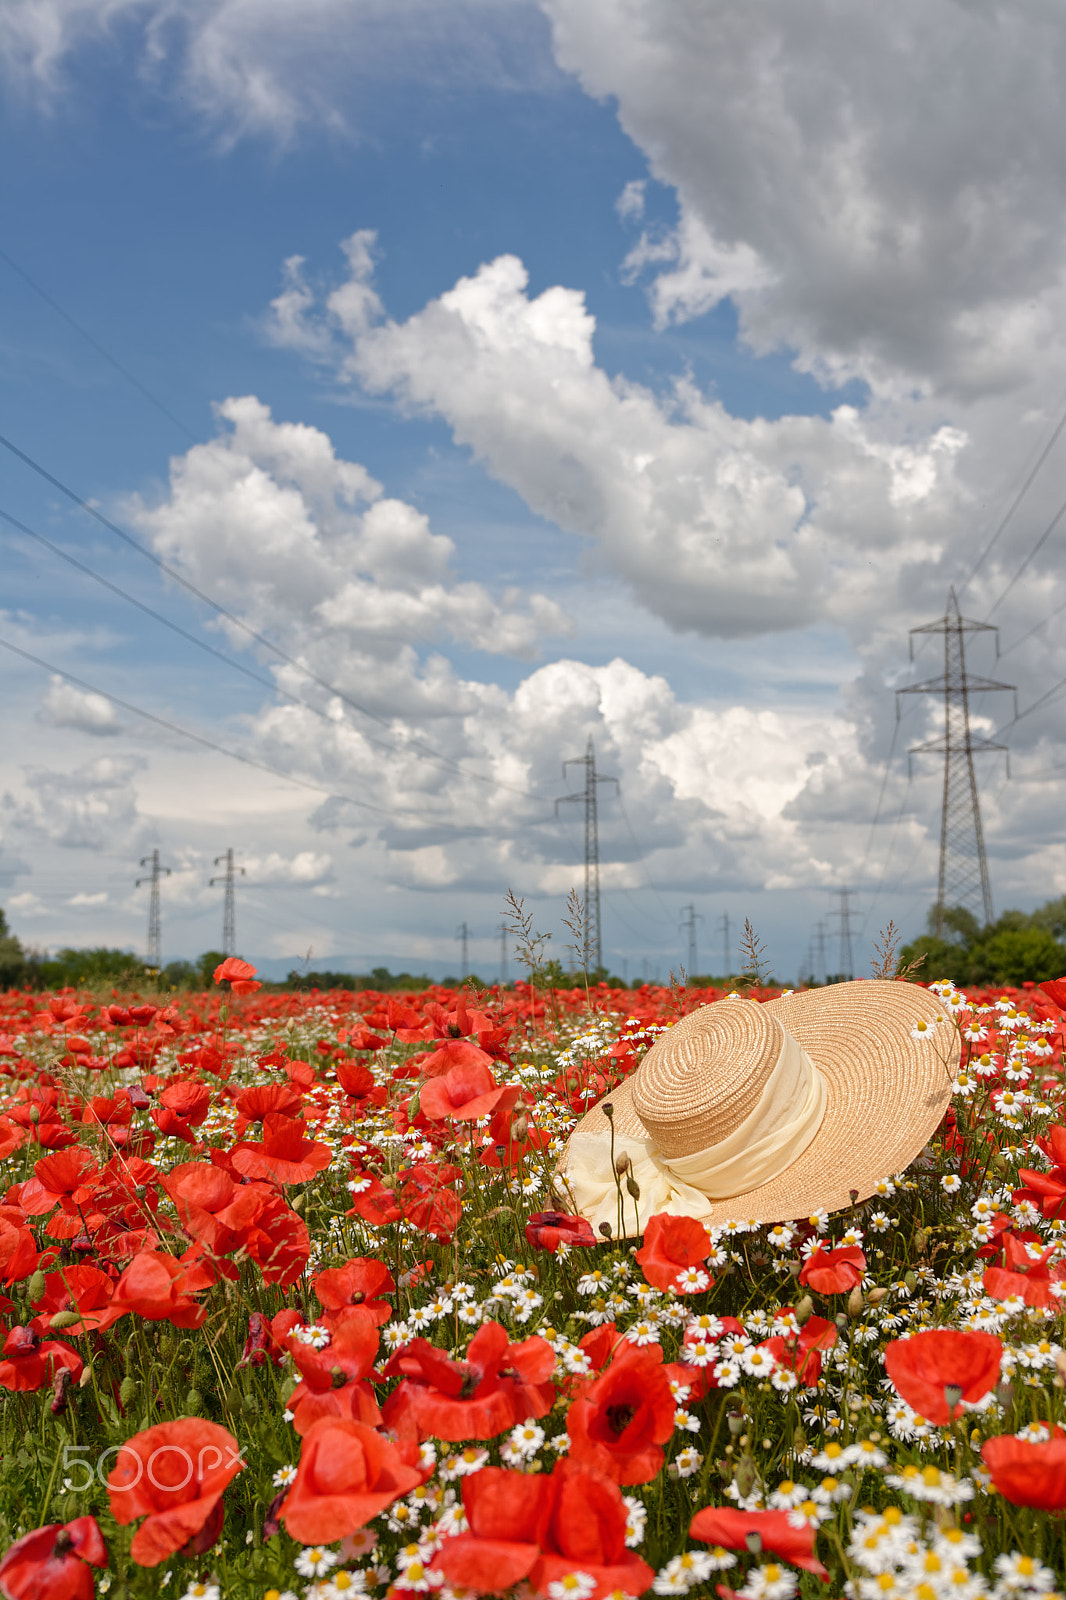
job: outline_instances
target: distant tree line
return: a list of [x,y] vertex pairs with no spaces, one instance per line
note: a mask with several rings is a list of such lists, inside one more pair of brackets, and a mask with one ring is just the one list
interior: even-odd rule
[[1008,909],[993,923],[983,928],[970,910],[958,906],[944,911],[945,936],[936,937],[936,907],[929,909],[926,934],[903,947],[899,957],[902,967],[925,956],[914,975],[921,983],[947,977],[960,986],[990,984],[1017,986],[1027,981],[1039,983],[1066,974],[1066,896],[1059,896],[1029,913]]

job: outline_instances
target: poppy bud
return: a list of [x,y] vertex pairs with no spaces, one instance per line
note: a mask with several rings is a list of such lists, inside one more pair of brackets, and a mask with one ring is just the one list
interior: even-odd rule
[[526,1139],[529,1128],[528,1119],[524,1113],[516,1117],[511,1127],[511,1135],[514,1142],[521,1143]]
[[638,1183],[631,1173],[627,1173],[625,1185],[628,1194],[635,1200],[639,1200],[641,1192],[640,1187]]
[[186,1412],[190,1415],[198,1415],[203,1403],[203,1397],[199,1390],[195,1387],[191,1387],[187,1393],[185,1399],[185,1406]]
[[908,1270],[904,1276],[904,1282],[909,1291],[913,1291],[917,1284],[917,1276],[913,1270]]
[[629,1170],[632,1164],[630,1157],[627,1152],[621,1152],[615,1159],[614,1165],[615,1171],[619,1176],[624,1176]]
[[757,1531],[753,1530],[745,1535],[744,1542],[746,1548],[750,1554],[757,1556],[761,1554],[763,1547],[761,1535]]
[[58,1415],[65,1411],[67,1403],[67,1392],[72,1381],[70,1369],[64,1367],[56,1371],[53,1386],[53,1397],[50,1407],[52,1415]]
[[614,1108],[612,1102],[604,1101],[601,1107],[602,1111],[609,1121],[613,1122]]
[[406,1111],[409,1122],[413,1123],[420,1113],[420,1090],[416,1090],[407,1103]]
[[955,1384],[945,1384],[943,1390],[945,1400],[949,1409],[949,1413],[953,1415],[955,1410],[961,1403],[963,1395],[963,1389],[961,1385]]
[[137,1381],[131,1374],[127,1374],[122,1380],[119,1391],[119,1400],[124,1412],[136,1401],[139,1391],[139,1385]]
[[842,1331],[847,1325],[847,1316],[843,1313],[838,1313],[834,1319],[835,1324],[838,1329]]
[[604,1221],[599,1224],[598,1232],[606,1239],[611,1239],[613,1232],[611,1225],[608,1222]]
[[51,1319],[50,1326],[53,1331],[60,1331],[81,1321],[80,1313],[69,1309],[56,1313]]
[[866,1301],[869,1306],[874,1307],[882,1303],[889,1293],[889,1289],[882,1287],[875,1287],[868,1292],[866,1296]]
[[731,1435],[735,1437],[742,1433],[746,1419],[744,1413],[740,1411],[730,1411],[727,1415],[728,1428]]
[[810,1295],[804,1295],[795,1307],[793,1313],[797,1326],[804,1327],[813,1313],[813,1301]]
[[306,1192],[302,1192],[293,1198],[292,1203],[292,1209],[298,1214],[302,1214],[306,1206],[307,1197]]
[[742,1497],[746,1498],[754,1489],[757,1478],[756,1466],[750,1453],[746,1452],[741,1458],[736,1468],[735,1479],[738,1491]]
[[863,1293],[861,1286],[856,1285],[849,1294],[846,1304],[847,1313],[852,1319],[856,1319],[862,1314],[864,1303]]
[[996,1385],[994,1392],[996,1400],[1001,1407],[1005,1410],[1009,1409],[1013,1403],[1014,1395],[1013,1385],[1008,1381],[1003,1381]]

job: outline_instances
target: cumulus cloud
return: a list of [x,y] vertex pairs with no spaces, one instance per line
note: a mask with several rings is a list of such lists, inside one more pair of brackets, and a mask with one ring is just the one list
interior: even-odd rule
[[373,393],[389,393],[410,408],[439,415],[495,476],[518,491],[533,510],[595,544],[605,564],[628,583],[635,597],[672,627],[728,637],[792,630],[826,619],[866,638],[874,608],[893,625],[918,588],[941,593],[945,532],[961,528],[972,497],[955,469],[968,438],[961,428],[943,424],[924,428],[843,405],[831,415],[743,420],[684,380],[664,397],[622,377],[611,379],[595,362],[595,323],[581,292],[556,285],[530,297],[526,267],[512,255],[487,263],[400,324],[383,316],[372,288],[373,257],[364,232],[348,253],[349,279],[320,305],[305,300],[299,319],[287,315],[277,334],[319,353],[331,329],[339,371]]
[[106,736],[119,734],[121,727],[114,705],[102,695],[84,691],[54,675],[42,705],[42,719],[53,726],[71,728],[97,736]]
[[242,857],[241,864],[249,883],[255,885],[291,885],[311,888],[325,885],[333,880],[336,875],[330,854],[305,850],[288,859],[275,850],[262,857],[251,855]]
[[[496,600],[482,584],[456,580],[450,570],[453,542],[431,531],[427,517],[408,503],[387,496],[361,465],[339,459],[327,434],[308,425],[276,422],[266,406],[252,396],[227,400],[217,408],[226,431],[172,461],[169,494],[155,506],[135,505],[132,513],[150,534],[159,553],[259,631],[268,631],[287,648],[307,648],[314,669],[344,690],[389,706],[389,683],[402,678],[413,695],[439,693],[431,670],[419,674],[417,646],[448,640],[489,652],[531,656],[542,635],[569,631],[570,621],[547,596],[511,597],[511,605]],[[234,644],[247,642],[244,632],[230,628]],[[289,672],[302,691],[307,679]]]
[[148,764],[141,756],[101,757],[67,771],[31,767],[25,774],[23,798],[6,793],[0,805],[9,827],[66,848],[104,850],[120,845],[128,849],[142,837],[144,824],[138,809],[134,778]]
[[1062,70],[1066,41],[1063,11],[1053,0],[974,6],[903,0],[893,6],[843,8],[828,0],[779,0],[740,10],[723,0],[541,0],[552,23],[556,58],[593,95],[616,103],[621,124],[645,154],[654,177],[677,192],[681,220],[671,243],[676,264],[653,282],[653,303],[661,320],[696,315],[727,294],[737,302],[746,336],[758,348],[790,346],[811,370],[897,389],[902,379],[961,396],[1026,387],[1035,368],[1060,371],[1066,258],[1066,214],[1050,199],[1066,185],[1066,149],[1060,136]]

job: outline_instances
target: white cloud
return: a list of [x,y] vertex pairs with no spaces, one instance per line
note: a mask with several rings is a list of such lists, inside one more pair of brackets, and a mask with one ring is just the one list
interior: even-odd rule
[[[256,629],[269,631],[287,647],[307,648],[313,670],[363,700],[387,702],[390,676],[401,676],[415,695],[434,694],[431,667],[419,675],[416,646],[446,639],[489,652],[531,656],[543,634],[569,632],[570,622],[549,598],[530,594],[521,606],[500,604],[482,584],[456,581],[450,571],[453,542],[431,531],[425,514],[405,502],[388,497],[360,464],[339,459],[325,433],[306,425],[274,422],[269,409],[254,397],[227,400],[217,409],[228,430],[172,461],[170,494],[153,508],[136,503],[132,514],[151,535],[157,551]],[[291,669],[280,674],[290,692],[305,693],[306,679]],[[246,634],[230,627],[233,644],[245,644]]]
[[324,887],[336,877],[331,855],[305,850],[288,859],[275,851],[261,857],[251,855],[243,856],[239,859],[250,884],[293,885],[305,887]]
[[624,187],[615,204],[615,211],[622,221],[634,221],[644,217],[646,180],[630,180]]
[[116,735],[121,727],[114,705],[102,695],[84,691],[54,675],[42,704],[42,718],[53,726],[72,728],[95,735]]
[[7,904],[8,909],[19,916],[38,916],[47,914],[47,908],[35,893],[28,891],[22,891],[9,897]]
[[350,280],[318,309],[307,303],[298,322],[288,321],[285,335],[319,354],[332,328],[339,371],[374,393],[391,393],[408,407],[440,416],[496,477],[518,491],[533,510],[596,545],[603,562],[625,580],[641,604],[677,629],[730,637],[797,629],[827,619],[868,641],[873,614],[897,630],[921,586],[940,596],[946,586],[942,562],[949,534],[962,534],[973,498],[955,469],[968,440],[960,427],[841,405],[833,415],[741,420],[684,380],[664,397],[621,377],[611,380],[595,361],[595,323],[580,292],[557,285],[531,298],[526,268],[510,255],[484,265],[400,324],[383,318],[371,290],[372,252],[363,233],[359,252],[348,249]]
[[138,811],[134,777],[147,764],[142,756],[101,757],[66,771],[31,767],[24,776],[25,795],[20,799],[6,793],[0,803],[0,809],[12,829],[35,835],[63,848],[101,850],[118,846],[134,850],[143,836],[144,822]]
[[107,904],[110,898],[106,891],[94,892],[96,893],[79,892],[70,897],[67,903],[70,907],[75,908],[86,907],[84,908],[100,907]]
[[644,153],[655,178],[677,191],[681,218],[672,246],[678,265],[653,285],[653,303],[661,319],[698,314],[725,294],[736,298],[745,332],[756,348],[794,347],[806,367],[840,376],[852,373],[895,390],[901,377],[963,396],[1024,387],[1037,370],[1061,370],[1066,214],[1055,199],[1066,185],[1066,148],[1061,137],[1061,76],[1066,20],[1056,0],[967,5],[901,0],[890,6],[841,7],[832,0],[778,0],[742,9],[723,0],[541,0],[551,20],[557,59],[593,96],[616,103],[621,124]]
[[363,102],[388,82],[405,81],[451,89],[489,84],[496,90],[543,88],[557,80],[544,25],[534,6],[507,0],[302,0],[298,7],[289,0],[9,0],[0,11],[0,58],[19,93],[33,92],[50,108],[61,104],[78,78],[79,57],[107,46],[136,52],[138,76],[218,128],[228,141],[247,135],[289,140],[300,127],[313,123],[345,138],[358,133]]

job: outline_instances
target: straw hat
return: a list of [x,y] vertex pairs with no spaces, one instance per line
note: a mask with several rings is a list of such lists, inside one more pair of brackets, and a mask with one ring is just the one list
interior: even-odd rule
[[[917,984],[867,979],[803,991],[763,1003],[734,997],[697,1009],[668,1030],[650,1049],[635,1072],[583,1117],[571,1134],[611,1141],[612,1120],[615,1138],[649,1139],[664,1162],[712,1151],[752,1115],[788,1034],[801,1047],[825,1084],[825,1109],[816,1132],[796,1159],[765,1181],[729,1198],[708,1201],[699,1218],[711,1227],[731,1221],[782,1222],[808,1216],[818,1209],[839,1210],[872,1194],[878,1181],[903,1170],[922,1150],[948,1108],[960,1054],[959,1036],[937,997]],[[557,1184],[565,1191],[569,1143],[557,1167]],[[611,1121],[602,1110],[606,1101],[614,1108]]]

